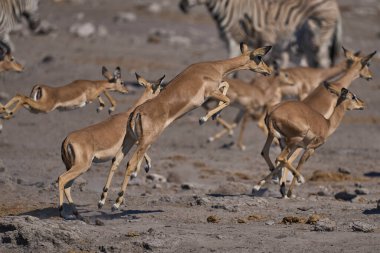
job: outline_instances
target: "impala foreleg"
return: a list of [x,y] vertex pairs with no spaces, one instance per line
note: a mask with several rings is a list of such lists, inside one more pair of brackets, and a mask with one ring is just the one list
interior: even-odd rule
[[108,111],[110,115],[115,109],[116,105],[116,100],[107,92],[109,91],[104,91],[104,93],[107,98],[111,104],[111,106]]
[[97,112],[99,112],[103,110],[105,106],[105,102],[104,101],[101,97],[102,96],[98,96],[99,106],[97,109]]
[[245,130],[245,128],[249,118],[249,114],[247,111],[244,115],[242,123],[240,129],[237,145],[240,149],[240,150],[244,151],[246,148],[244,144],[243,143],[243,134]]
[[210,97],[220,101],[220,105],[219,105],[215,108],[209,111],[206,115],[206,116],[200,118],[199,123],[202,124],[206,122],[210,117],[216,114],[229,105],[230,101],[229,98],[223,93],[226,93],[228,88],[228,84],[226,82],[222,82],[226,84],[227,89],[224,90],[222,94],[219,90],[213,92],[210,96]]
[[124,201],[124,197],[127,186],[129,181],[132,174],[135,170],[140,160],[142,160],[149,146],[149,145],[145,144],[141,140],[135,152],[128,163],[126,170],[125,175],[122,186],[115,203],[113,205],[112,210],[118,210],[120,206]]
[[[305,151],[300,160],[297,166],[296,170],[299,172],[300,172],[304,164],[313,154],[315,150],[313,149],[309,149]],[[294,176],[288,190],[287,195],[289,198],[292,197],[292,192],[295,186],[296,182],[296,178]]]

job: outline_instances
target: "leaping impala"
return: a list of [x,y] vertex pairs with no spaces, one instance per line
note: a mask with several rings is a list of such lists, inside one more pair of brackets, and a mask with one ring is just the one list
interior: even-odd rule
[[[137,166],[152,143],[159,137],[166,127],[174,121],[188,112],[201,106],[207,99],[212,98],[220,101],[218,106],[207,113],[206,116],[200,118],[200,124],[204,123],[211,117],[217,114],[224,108],[229,105],[229,100],[226,94],[228,87],[228,83],[222,80],[228,74],[238,70],[247,69],[266,75],[271,74],[271,69],[263,62],[262,57],[267,54],[271,47],[269,46],[250,51],[247,45],[241,43],[241,55],[237,57],[226,60],[197,63],[191,65],[169,82],[168,86],[155,98],[137,107],[131,114],[127,125],[128,129],[123,145],[123,148],[117,156],[117,161],[122,159],[134,144],[138,142],[137,148],[128,163],[123,183],[116,202],[113,206],[113,209],[118,209],[124,198],[124,194],[131,175],[135,171]],[[105,197],[99,200],[104,203]]]
[[[348,68],[343,76],[335,82],[336,89],[347,88],[351,85],[352,81],[360,77],[368,80],[372,80],[372,74],[369,68],[369,63],[371,59],[376,53],[376,51],[366,56],[362,57],[344,48],[343,47],[344,54],[348,61]],[[326,118],[329,118],[332,114],[337,103],[338,97],[332,94],[326,90],[323,84],[321,84],[301,102],[303,103],[322,115]],[[271,170],[274,168],[271,164],[269,155],[270,147],[269,139],[268,138],[261,153]],[[282,176],[280,182],[282,195],[285,196],[285,187],[286,169],[284,169],[285,175]],[[301,149],[297,149],[288,159],[288,163],[290,164],[297,158],[301,151]],[[297,180],[293,178],[291,185],[287,193],[288,198],[292,196],[292,191]],[[258,185],[253,189],[253,193],[262,186]],[[280,142],[284,143],[284,138],[280,137],[279,136]]]
[[[338,98],[335,108],[331,116],[327,120],[323,115],[316,111],[306,104],[301,101],[288,101],[281,103],[274,107],[266,117],[265,121],[269,132],[265,146],[270,146],[274,138],[285,138],[285,147],[276,160],[277,165],[276,169],[270,159],[267,162],[271,168],[271,173],[261,181],[253,188],[257,192],[263,184],[280,170],[285,167],[291,171],[295,179],[300,183],[304,183],[304,178],[300,173],[302,166],[309,158],[313,154],[315,150],[325,143],[326,139],[337,129],[344,115],[346,110],[360,110],[364,109],[364,103],[351,92],[342,87],[340,92],[332,85],[325,83],[325,88]],[[288,159],[298,147],[305,150],[299,161],[297,168],[294,168]]]
[[55,109],[62,110],[72,109],[85,106],[86,104],[98,99],[100,104],[96,111],[101,111],[104,107],[104,102],[101,96],[103,94],[107,97],[111,104],[109,110],[109,114],[115,110],[116,102],[108,91],[116,91],[124,94],[128,92],[121,77],[121,72],[119,67],[116,68],[113,74],[109,73],[107,69],[103,66],[102,73],[107,80],[98,81],[84,80],[77,80],[64,86],[58,87],[52,87],[45,85],[35,85],[33,88],[29,97],[21,95],[17,95],[10,100],[3,108],[5,112],[3,118],[8,119],[12,117],[16,111],[23,107],[34,113],[46,113],[55,110]]
[[[117,114],[111,117],[106,120],[91,126],[73,132],[68,135],[63,142],[61,151],[62,159],[66,167],[67,171],[58,177],[59,190],[59,209],[61,217],[64,217],[63,210],[63,203],[64,193],[73,210],[75,216],[79,215],[76,209],[70,193],[71,186],[76,178],[87,171],[90,167],[92,162],[104,162],[112,160],[112,165],[110,173],[114,173],[119,164],[115,158],[117,153],[121,148],[127,130],[126,125],[129,117],[134,108],[148,100],[153,98],[158,95],[163,87],[161,83],[165,76],[154,82],[148,82],[142,77],[136,74],[137,82],[145,88],[144,92],[141,96],[128,111]],[[150,159],[145,153],[147,163],[146,172],[151,168]],[[109,185],[104,190],[107,194]],[[65,218],[72,218],[70,216]]]

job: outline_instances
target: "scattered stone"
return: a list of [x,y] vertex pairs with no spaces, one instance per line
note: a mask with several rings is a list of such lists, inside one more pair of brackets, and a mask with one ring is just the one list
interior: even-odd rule
[[368,189],[366,188],[358,188],[360,189],[355,189],[355,193],[358,195],[368,195],[370,193]]
[[216,235],[217,240],[218,239],[221,239],[226,238],[224,236],[220,235]]
[[302,217],[292,216],[287,216],[283,218],[282,223],[285,224],[302,223],[306,223],[306,219]]
[[270,221],[266,221],[265,224],[266,225],[271,226],[275,224],[276,223],[272,220],[268,220]]
[[104,226],[105,224],[103,221],[97,218],[95,221],[95,225],[100,226]]
[[174,35],[169,37],[169,42],[171,45],[175,45],[183,47],[189,47],[191,45],[191,41],[190,38],[184,36]]
[[162,10],[162,8],[160,4],[156,3],[153,3],[148,6],[148,10],[150,13],[157,14],[161,12]]
[[296,209],[303,211],[307,211],[312,209],[312,207],[299,207]]
[[221,209],[231,212],[238,212],[239,210],[237,205],[231,205],[219,204],[215,204],[217,205],[212,205],[211,208],[217,209]]
[[314,225],[322,218],[317,214],[311,214],[313,215],[309,216],[308,220],[305,222],[308,224]]
[[242,218],[238,218],[237,221],[237,223],[242,224],[242,223],[246,223],[246,221]]
[[209,202],[210,204],[210,200],[209,199],[204,197],[194,196],[195,201],[196,205],[202,206],[206,206]]
[[92,23],[88,22],[84,23],[77,23],[73,24],[70,28],[70,33],[82,38],[86,38],[94,34],[96,29],[95,30],[95,26]]
[[318,188],[320,188],[318,192],[317,193],[318,196],[330,196],[332,194],[330,190],[326,187],[325,186],[321,186]]
[[24,181],[22,179],[18,178],[17,177],[16,183],[19,184],[23,184]]
[[50,55],[47,55],[43,57],[41,61],[41,63],[45,64],[49,64],[54,61],[54,57]]
[[263,215],[257,214],[251,214],[253,215],[249,215],[247,218],[247,220],[252,221],[259,221],[264,219],[266,217],[261,216]]
[[355,194],[351,194],[346,191],[342,191],[342,192],[337,193],[336,192],[335,197],[337,200],[350,201],[356,197],[356,195]]
[[342,173],[343,174],[350,175],[351,174],[350,170],[349,170],[345,168],[340,168],[342,167],[338,168],[338,172]]
[[154,184],[152,188],[155,189],[162,189],[162,185],[157,183],[155,184]]
[[336,230],[336,222],[331,220],[327,218],[325,218],[316,222],[316,223],[312,230],[315,231],[325,231],[330,232]]
[[117,22],[133,22],[137,20],[137,17],[135,13],[129,12],[120,12],[114,17],[114,21]]
[[352,180],[352,176],[350,175],[345,174],[337,172],[326,172],[318,170],[315,170],[310,180],[311,181],[321,181],[325,182],[327,181],[338,182],[343,181]]
[[373,232],[375,231],[376,227],[375,225],[369,224],[360,221],[356,221],[352,223],[350,225],[354,232],[355,231],[362,232],[366,233]]
[[214,215],[209,216],[207,218],[207,222],[210,223],[218,223],[220,220],[220,218]]
[[46,20],[42,20],[38,26],[33,30],[33,33],[37,35],[46,35],[52,32],[57,29],[54,25],[51,24],[47,21]]
[[153,174],[147,174],[146,179],[149,180],[153,181],[154,182],[158,182],[163,183],[167,182],[167,180],[164,176],[157,174],[151,173]]
[[97,31],[98,36],[101,37],[105,37],[109,34],[108,31],[107,27],[103,25],[99,25]]
[[178,183],[178,184],[182,182],[180,177],[178,173],[174,172],[169,172],[167,177],[167,181],[170,183]]
[[181,189],[186,190],[190,190],[194,188],[194,185],[189,183],[185,183],[181,185]]
[[135,237],[140,236],[140,233],[135,231],[131,231],[127,233],[126,236],[129,237]]

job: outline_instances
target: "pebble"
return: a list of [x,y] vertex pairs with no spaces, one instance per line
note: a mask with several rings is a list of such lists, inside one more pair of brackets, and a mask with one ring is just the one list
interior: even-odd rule
[[117,22],[133,22],[137,20],[137,17],[135,13],[129,12],[120,12],[114,17],[114,21]]
[[356,197],[356,195],[354,194],[348,193],[347,191],[343,191],[335,194],[335,198],[338,200],[350,201]]
[[352,223],[350,225],[353,230],[354,231],[363,232],[365,233],[374,232],[376,228],[375,225],[369,224],[360,221],[356,221]]
[[105,224],[102,220],[98,219],[95,220],[95,225],[100,226],[104,226]]
[[167,182],[167,180],[164,176],[157,174],[151,173],[153,174],[147,174],[146,179],[149,180],[153,181],[154,182],[159,182],[163,183]]
[[94,34],[96,29],[95,28],[94,24],[90,23],[91,22],[87,22],[82,24],[77,23],[73,24],[70,28],[70,32],[73,34],[74,34],[79,37],[84,38],[88,37]]
[[350,175],[351,174],[350,170],[349,170],[345,168],[338,168],[338,172],[341,172],[339,173]]
[[209,216],[207,218],[207,222],[210,223],[218,223],[220,220],[220,218],[214,215]]
[[189,190],[194,188],[194,185],[193,185],[189,183],[185,183],[181,185],[181,189],[185,190]]
[[157,14],[161,12],[162,10],[162,8],[160,4],[156,3],[153,3],[148,6],[148,10],[150,13]]
[[317,231],[330,232],[336,230],[336,222],[331,220],[327,218],[325,218],[316,222],[316,223],[312,230]]
[[355,193],[358,195],[368,195],[370,193],[368,189],[366,188],[358,188],[360,189],[355,189]]
[[275,224],[276,223],[272,220],[268,220],[270,221],[266,221],[265,224],[266,225],[271,226]]

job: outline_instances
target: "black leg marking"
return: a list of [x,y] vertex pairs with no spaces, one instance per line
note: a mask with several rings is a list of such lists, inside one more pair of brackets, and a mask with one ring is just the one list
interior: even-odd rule
[[118,196],[121,197],[124,195],[124,191],[122,191],[118,193]]

